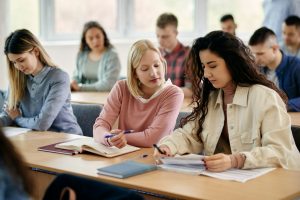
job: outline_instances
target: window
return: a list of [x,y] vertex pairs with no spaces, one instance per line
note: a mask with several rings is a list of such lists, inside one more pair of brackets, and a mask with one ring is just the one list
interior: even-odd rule
[[[199,30],[202,26],[195,26],[199,24],[200,18],[196,11],[199,4],[197,0],[108,0],[63,0],[41,0],[41,6],[41,34],[45,40],[70,40],[79,39],[82,29],[84,23],[91,20],[96,20],[104,27],[110,37],[115,38],[132,38],[149,36],[147,37],[155,37],[155,27],[156,19],[162,12],[171,12],[178,16],[180,36],[194,36],[199,35]],[[185,12],[181,12],[183,7],[184,7]]]

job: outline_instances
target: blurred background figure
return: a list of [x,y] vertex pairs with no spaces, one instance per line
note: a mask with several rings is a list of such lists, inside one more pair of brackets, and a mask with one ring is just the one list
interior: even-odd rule
[[234,35],[236,35],[237,24],[235,23],[234,18],[231,14],[225,14],[227,15],[223,15],[220,19],[221,27],[222,31],[230,33]]
[[263,22],[263,26],[267,27],[273,30],[275,33],[277,37],[278,41],[282,42],[282,24],[287,17],[291,15],[299,15],[300,13],[300,0],[289,0],[285,1],[281,0],[264,0],[263,2],[264,18]]
[[83,30],[79,52],[77,56],[76,67],[71,84],[71,89],[74,91],[110,91],[115,83],[119,79],[121,67],[118,55],[110,42],[106,33],[104,29],[98,22],[94,21],[90,21],[85,24]]
[[290,55],[300,58],[300,18],[297,16],[293,15],[286,18],[282,26],[283,41],[280,46],[282,51],[287,54]]

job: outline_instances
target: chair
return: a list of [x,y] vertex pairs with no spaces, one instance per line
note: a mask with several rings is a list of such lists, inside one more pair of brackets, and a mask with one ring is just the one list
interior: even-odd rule
[[102,109],[102,106],[98,104],[88,104],[76,103],[72,103],[73,112],[77,119],[77,121],[83,132],[83,135],[86,136],[93,137],[93,126],[97,117],[98,117]]
[[186,117],[190,114],[192,113],[190,112],[181,112],[177,115],[179,116],[177,117],[175,126],[174,130],[178,128],[179,128],[181,119]]
[[[79,200],[83,199],[96,200],[104,199],[109,200],[140,200],[145,199],[135,192],[131,190],[112,185],[98,181],[67,174],[59,174],[49,186],[46,191],[44,195],[43,200],[64,199],[74,199]],[[67,194],[61,193],[67,189]]]
[[294,125],[292,125],[291,130],[292,128],[292,132],[295,142],[295,143],[299,151],[300,151],[300,126]]

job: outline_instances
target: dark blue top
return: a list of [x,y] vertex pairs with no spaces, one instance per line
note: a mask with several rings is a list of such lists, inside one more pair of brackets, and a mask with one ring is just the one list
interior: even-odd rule
[[48,130],[52,131],[70,133],[82,135],[82,131],[78,124],[75,116],[74,116],[70,101],[70,83],[68,74],[60,69],[52,67],[46,66],[35,76],[27,75],[27,82],[24,95],[19,104],[19,108],[22,114],[13,121],[11,119],[4,111],[0,115],[0,125],[9,126],[14,123],[21,127],[42,131]]
[[[276,73],[278,80],[279,84],[279,88],[285,92],[288,97],[288,107],[289,111],[295,111],[300,112],[300,59],[296,57],[285,55],[285,54],[281,52],[282,54],[282,59],[279,65],[276,69]],[[265,75],[269,68],[265,67],[264,66],[263,71]]]

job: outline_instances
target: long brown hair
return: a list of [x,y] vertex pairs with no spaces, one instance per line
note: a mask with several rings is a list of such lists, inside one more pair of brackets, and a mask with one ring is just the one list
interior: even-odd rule
[[16,108],[18,103],[22,98],[24,94],[26,85],[26,75],[22,72],[15,68],[13,63],[8,59],[8,53],[15,54],[21,54],[29,51],[35,48],[40,52],[38,58],[42,64],[47,66],[56,67],[56,66],[39,41],[29,30],[24,29],[20,29],[13,32],[7,37],[5,43],[4,52],[6,55],[8,68],[9,78],[9,82],[10,86],[8,103],[9,109]]
[[87,43],[85,38],[87,31],[91,29],[91,28],[95,28],[99,29],[102,33],[104,37],[104,47],[109,48],[113,47],[110,42],[109,38],[108,38],[107,34],[104,29],[98,22],[94,21],[90,21],[86,23],[85,22],[83,29],[81,37],[81,41],[79,49],[79,52],[85,51],[89,51],[91,50]]
[[0,130],[0,156],[1,162],[3,162],[5,170],[7,171],[12,179],[16,184],[17,185],[21,184],[21,186],[28,195],[32,197],[36,196],[36,194],[34,190],[35,189],[33,180],[29,173],[29,169],[26,168],[22,157],[16,149],[15,147],[8,139],[3,133],[1,127]]
[[190,115],[182,121],[181,126],[190,121],[198,120],[198,127],[197,134],[201,140],[200,135],[203,129],[203,124],[208,111],[209,96],[212,91],[216,90],[206,77],[204,77],[204,71],[199,55],[200,51],[209,50],[220,57],[223,58],[235,84],[244,87],[250,86],[256,84],[261,84],[276,91],[280,95],[284,102],[287,102],[287,98],[285,94],[276,87],[274,83],[266,79],[264,75],[260,74],[257,70],[258,67],[255,62],[255,59],[250,50],[242,41],[233,35],[222,31],[212,31],[204,37],[201,37],[195,40],[188,57],[187,64],[187,74],[192,83],[193,98],[193,102],[196,106]]

